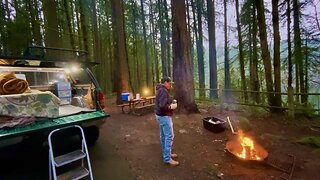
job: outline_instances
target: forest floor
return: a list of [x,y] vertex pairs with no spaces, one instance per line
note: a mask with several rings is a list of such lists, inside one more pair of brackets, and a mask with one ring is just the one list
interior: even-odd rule
[[[198,179],[280,179],[288,178],[290,173],[285,173],[275,168],[268,165],[264,162],[258,163],[241,161],[234,156],[225,151],[226,142],[234,136],[229,129],[221,133],[213,133],[203,128],[202,118],[213,115],[225,119],[228,115],[233,121],[239,117],[246,117],[250,122],[252,129],[246,133],[254,138],[256,143],[257,142],[269,152],[269,158],[276,161],[272,163],[290,170],[291,163],[290,154],[296,157],[295,167],[293,173],[292,179],[318,179],[320,176],[320,151],[313,148],[295,142],[302,137],[309,136],[319,136],[320,133],[309,129],[313,125],[319,125],[319,120],[303,118],[303,117],[290,121],[285,119],[285,116],[278,115],[272,117],[266,113],[255,111],[225,111],[221,112],[215,109],[202,109],[200,114],[187,115],[179,114],[173,116],[175,138],[174,140],[173,151],[179,155],[177,159],[181,164],[177,167],[170,167],[162,163],[161,151],[159,139],[159,127],[153,113],[140,116],[121,114],[121,111],[113,103],[106,108],[111,117],[107,119],[103,129],[103,135],[106,140],[116,148],[117,154],[123,157],[128,163],[137,180],[144,179],[175,179],[179,180]],[[235,122],[235,130],[239,127]]]

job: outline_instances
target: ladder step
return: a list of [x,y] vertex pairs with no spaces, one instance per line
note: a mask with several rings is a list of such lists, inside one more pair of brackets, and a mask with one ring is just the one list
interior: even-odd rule
[[56,167],[59,167],[70,163],[84,158],[85,156],[86,158],[86,154],[81,150],[77,150],[72,152],[71,152],[67,154],[62,155],[55,158],[54,159],[54,160]]
[[62,174],[57,177],[58,180],[76,180],[80,179],[89,175],[89,171],[85,168],[83,167],[79,167],[77,168]]

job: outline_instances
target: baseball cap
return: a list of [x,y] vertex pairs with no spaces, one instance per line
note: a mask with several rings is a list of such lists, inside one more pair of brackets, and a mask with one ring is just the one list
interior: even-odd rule
[[164,82],[172,82],[171,78],[167,76],[166,76],[162,78],[161,81],[162,85]]

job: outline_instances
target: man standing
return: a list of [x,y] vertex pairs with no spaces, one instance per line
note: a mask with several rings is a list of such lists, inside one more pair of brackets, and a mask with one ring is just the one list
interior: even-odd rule
[[178,166],[179,162],[172,159],[173,158],[177,157],[177,154],[173,154],[171,151],[174,137],[173,126],[172,118],[173,112],[173,110],[177,108],[177,104],[176,101],[171,98],[168,91],[171,87],[171,78],[169,77],[163,77],[161,80],[161,84],[156,85],[156,91],[155,108],[156,118],[159,123],[160,127],[160,141],[162,150],[163,162],[171,166]]

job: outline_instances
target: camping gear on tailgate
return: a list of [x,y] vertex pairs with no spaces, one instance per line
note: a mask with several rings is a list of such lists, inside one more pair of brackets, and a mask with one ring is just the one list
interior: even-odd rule
[[48,91],[45,92],[35,91],[31,93],[18,94],[8,95],[0,95],[0,115],[3,115],[17,117],[58,117],[59,115],[59,106],[60,100],[52,93]]
[[15,94],[20,94],[26,92],[29,87],[27,81],[17,78],[14,73],[10,72],[5,72],[7,73],[0,74],[0,95]]
[[[27,91],[22,94],[4,95],[0,95],[0,143],[2,148],[19,142],[10,140],[16,138],[20,141],[31,136],[40,137],[54,129],[74,125],[80,125],[85,130],[88,144],[93,144],[99,137],[99,127],[105,122],[105,118],[110,116],[103,111],[104,105],[103,92],[98,82],[90,69],[99,63],[88,61],[87,52],[79,50],[66,49],[50,47],[32,46],[28,46],[23,55],[11,56],[0,56],[0,75],[3,74],[0,89],[1,89],[7,80],[14,78],[28,82],[28,86]],[[74,105],[70,104],[73,94],[77,96],[77,93],[71,93],[71,90],[78,91],[87,90],[88,86],[91,86],[91,103],[93,107],[89,109],[85,107],[81,100],[83,93],[79,93],[81,97],[75,99],[80,101]],[[60,105],[60,97],[65,105]],[[13,85],[19,81],[14,80],[15,83],[7,85]],[[23,143],[23,146],[28,145],[28,143]],[[2,143],[4,140],[9,143]],[[18,91],[18,88],[13,89]],[[56,93],[59,97],[55,96]]]
[[87,108],[92,109],[94,108],[92,93],[92,89],[91,86],[90,86],[87,93],[83,98],[84,103]]
[[63,105],[71,104],[72,98],[71,88],[71,84],[68,82],[59,82],[55,83],[55,95],[60,98],[61,102],[60,104]]

